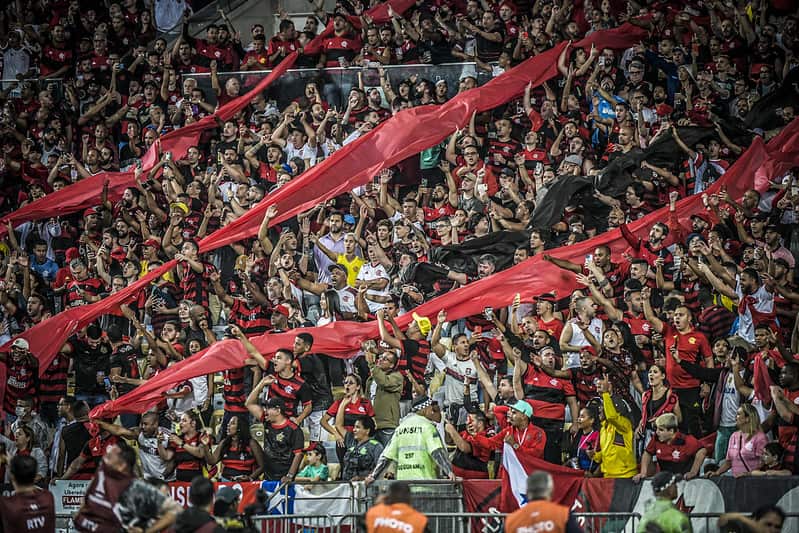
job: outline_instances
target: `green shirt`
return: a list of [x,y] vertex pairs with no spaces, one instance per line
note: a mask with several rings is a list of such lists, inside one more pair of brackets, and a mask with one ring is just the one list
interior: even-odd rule
[[327,481],[329,477],[329,470],[328,466],[324,464],[321,464],[316,466],[312,465],[306,465],[297,475],[297,477],[304,478],[312,478],[319,477],[319,481]]
[[644,533],[648,523],[653,523],[658,525],[663,533],[692,533],[692,528],[690,519],[673,505],[671,501],[663,499],[657,499],[649,503],[638,527],[638,533]]
[[424,150],[420,153],[420,169],[425,170],[435,168],[439,163],[441,159],[441,154],[444,147],[446,146],[443,143]]
[[435,425],[431,421],[424,417],[414,413],[407,416],[396,429],[392,437],[382,455],[387,458],[397,462],[396,480],[418,480],[437,479],[437,468],[431,455],[434,451],[444,447]]

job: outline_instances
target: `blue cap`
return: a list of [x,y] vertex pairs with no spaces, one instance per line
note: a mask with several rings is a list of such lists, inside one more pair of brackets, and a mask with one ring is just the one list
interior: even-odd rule
[[356,221],[353,215],[349,214],[345,214],[343,218],[343,222],[349,224],[354,224],[357,222]]

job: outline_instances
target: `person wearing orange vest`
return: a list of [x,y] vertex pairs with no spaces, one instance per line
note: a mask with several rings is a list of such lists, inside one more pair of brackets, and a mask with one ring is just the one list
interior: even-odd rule
[[367,533],[430,533],[427,525],[428,519],[424,514],[414,509],[410,504],[410,487],[407,482],[395,481],[388,488],[387,492],[382,501],[378,499],[376,504],[366,512],[366,519]]
[[583,529],[577,524],[568,507],[551,502],[554,485],[552,476],[548,473],[543,471],[535,471],[528,476],[527,483],[527,503],[518,510],[508,516],[505,523],[505,533],[543,532],[552,533],[583,533]]

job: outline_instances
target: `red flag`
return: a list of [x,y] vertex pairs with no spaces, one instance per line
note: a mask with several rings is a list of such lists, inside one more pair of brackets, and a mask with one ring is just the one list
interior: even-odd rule
[[771,378],[769,371],[761,354],[757,353],[754,357],[754,365],[753,380],[754,396],[765,406],[771,405],[772,399],[770,387],[775,384]]
[[585,475],[582,470],[573,469],[553,464],[519,450],[515,450],[506,443],[503,450],[503,463],[500,472],[501,485],[500,504],[499,508],[501,512],[513,512],[526,502],[526,480],[529,474],[538,470],[549,472],[555,479],[552,501],[571,507],[579,490]]

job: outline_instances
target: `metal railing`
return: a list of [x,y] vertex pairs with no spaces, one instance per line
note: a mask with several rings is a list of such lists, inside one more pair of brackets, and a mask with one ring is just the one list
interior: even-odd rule
[[[365,88],[377,87],[382,93],[378,68],[370,67],[327,68],[323,69],[311,68],[290,69],[267,89],[265,96],[268,101],[273,101],[277,109],[283,109],[291,102],[305,95],[305,85],[311,81],[317,82],[323,92],[323,97],[327,104],[342,110],[346,107],[350,89],[359,86],[359,74]],[[491,74],[477,69],[475,63],[463,63],[396,65],[383,66],[396,93],[400,82],[427,80],[434,84],[441,80],[446,81],[448,90],[448,99],[457,94],[460,80],[464,76],[474,76],[479,86],[491,79]],[[228,79],[237,78],[242,84],[241,94],[245,93],[269,74],[271,70],[256,71],[218,72],[219,84],[223,92]],[[195,79],[199,88],[204,92],[206,101],[213,105],[218,103],[211,84],[211,77],[209,73],[182,74],[182,79],[191,78]],[[388,106],[388,102],[384,94],[384,105]]]
[[[342,516],[293,514],[287,515],[260,515],[251,517],[252,524],[260,533],[288,533],[292,532],[313,533],[354,533],[365,532],[365,511]],[[429,530],[438,533],[503,533],[506,514],[490,513],[440,512],[442,513],[425,513],[428,519]],[[636,533],[641,520],[641,515],[634,513],[572,513],[585,533]],[[710,533],[718,531],[717,521],[722,513],[696,513],[690,515],[694,533]],[[56,531],[67,533],[77,531],[71,523],[71,517],[63,515],[56,515]],[[786,522],[799,519],[799,514],[790,513],[786,515]],[[783,529],[783,531],[795,531],[795,529]]]

